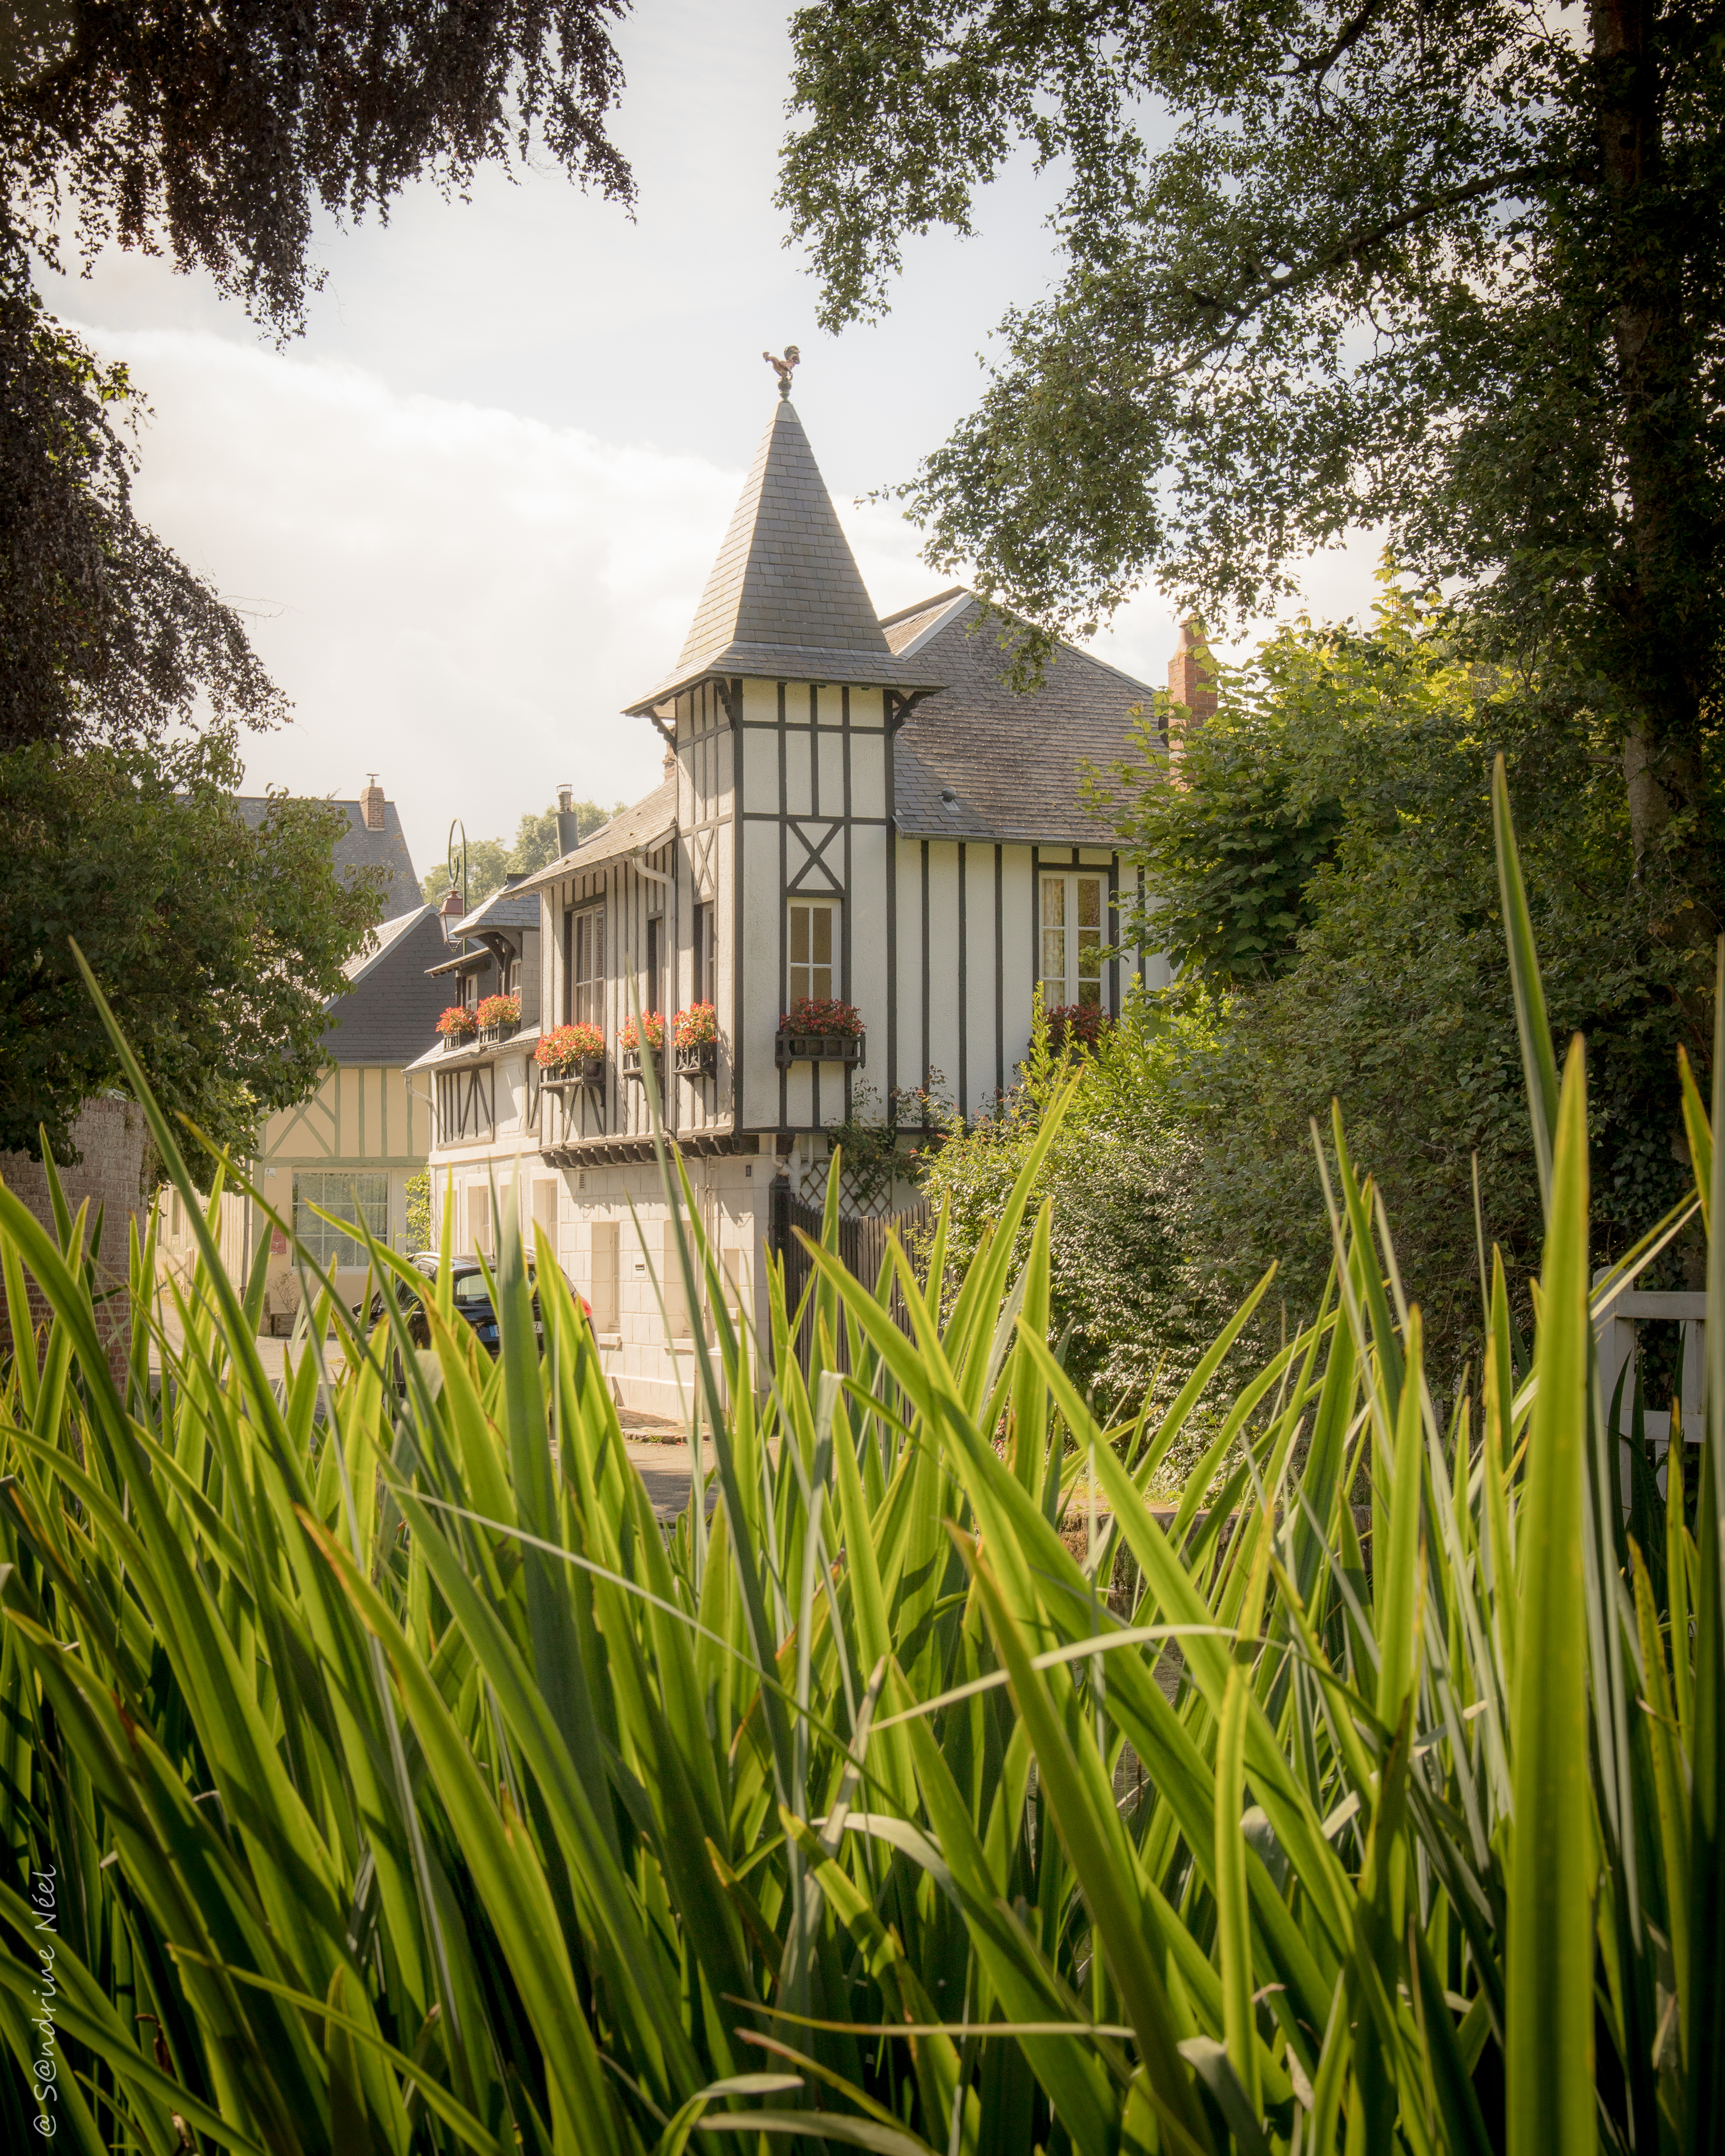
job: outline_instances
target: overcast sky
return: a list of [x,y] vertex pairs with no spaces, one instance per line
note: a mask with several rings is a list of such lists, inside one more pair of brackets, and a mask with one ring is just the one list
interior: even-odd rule
[[[814,328],[814,290],[772,203],[788,76],[788,0],[644,0],[618,34],[629,84],[612,135],[633,164],[641,193],[636,218],[578,192],[555,168],[481,179],[468,204],[420,188],[398,204],[388,223],[321,237],[325,280],[304,337],[279,350],[200,277],[176,277],[162,261],[115,253],[48,297],[106,357],[126,360],[152,408],[135,498],[143,517],[246,616],[259,653],[295,708],[292,726],[252,742],[247,785],[352,798],[372,770],[399,806],[418,868],[440,858],[454,815],[474,838],[507,834],[567,779],[589,798],[635,798],[656,780],[662,750],[647,723],[617,715],[673,665],[775,395],[762,348],[802,347],[794,398],[876,604],[885,613],[941,588],[898,512],[855,498],[905,478],[977,399],[990,334],[1009,303],[1034,300],[1054,273],[1045,219],[1054,182],[1016,167],[990,193],[978,239],[913,242],[889,321],[829,339]],[[1164,681],[1173,621],[1156,594],[1134,599],[1094,649],[1140,678]],[[1313,563],[1304,589],[1315,615],[1363,613],[1370,603],[1370,547]]]

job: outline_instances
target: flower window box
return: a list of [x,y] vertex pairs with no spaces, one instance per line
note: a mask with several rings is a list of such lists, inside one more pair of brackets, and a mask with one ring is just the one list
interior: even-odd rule
[[661,1013],[643,1013],[639,1023],[632,1017],[625,1021],[619,1032],[619,1062],[624,1076],[635,1082],[644,1083],[644,1057],[650,1055],[657,1072],[662,1078],[663,1056],[665,1037],[665,1021]]
[[855,1068],[862,1067],[865,1061],[865,1040],[863,1035],[821,1035],[792,1033],[781,1029],[775,1040],[775,1060],[778,1067],[785,1068],[800,1061],[834,1062]]
[[716,1075],[718,1036],[716,1010],[711,1003],[699,1003],[678,1012],[673,1023],[675,1073],[679,1077],[694,1080]]
[[434,1029],[441,1037],[445,1051],[457,1050],[467,1045],[475,1039],[477,1030],[477,1020],[473,1011],[465,1004],[455,1004],[445,1009],[436,1022]]
[[534,1059],[542,1073],[542,1083],[557,1091],[603,1086],[604,1076],[604,1041],[599,1029],[589,1024],[578,1023],[554,1029],[541,1037],[534,1050]]
[[480,999],[474,1014],[481,1042],[495,1043],[511,1036],[518,1030],[521,1019],[521,998],[518,993],[490,995]]
[[775,1062],[782,1069],[800,1061],[835,1062],[851,1067],[860,1067],[865,1060],[865,1028],[856,1008],[840,1000],[799,998],[782,1018],[775,1044]]
[[603,1086],[605,1066],[603,1055],[593,1055],[578,1059],[546,1070],[541,1082],[543,1086],[559,1092]]

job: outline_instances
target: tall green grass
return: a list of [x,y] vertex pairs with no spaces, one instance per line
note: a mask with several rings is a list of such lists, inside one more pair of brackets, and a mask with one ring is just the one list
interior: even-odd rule
[[[113,1378],[97,1328],[90,1219],[44,1226],[0,1188],[0,1261],[19,1351],[0,1378],[0,1907],[7,2146],[25,2147],[41,2110],[77,2150],[656,2152],[700,2146],[1015,2153],[1702,2150],[1721,2138],[1720,1464],[1725,1436],[1725,1273],[1710,1265],[1709,1406],[1695,1533],[1678,1475],[1661,1502],[1638,1476],[1630,1535],[1590,1353],[1584,1051],[1553,1060],[1506,808],[1499,841],[1549,1233],[1531,1361],[1495,1269],[1471,1384],[1440,1427],[1381,1205],[1332,1131],[1334,1269],[1323,1308],[1235,1398],[1166,1531],[1142,1500],[1251,1306],[1162,1417],[1099,1427],[1050,1344],[1047,1218],[1015,1277],[1009,1263],[1035,1161],[963,1280],[897,1267],[911,1332],[838,1262],[832,1215],[813,1282],[810,1377],[788,1351],[798,1316],[774,1295],[770,1341],[740,1337],[674,1157],[685,1293],[714,1314],[695,1350],[718,1488],[664,1534],[634,1470],[578,1310],[544,1253],[539,1359],[523,1250],[505,1222],[495,1282],[504,1351],[491,1364],[452,1312],[446,1261],[422,1357],[398,1323],[367,1341],[327,1289],[277,1391],[255,1350],[263,1278],[227,1279],[207,1224],[172,1339],[151,1319],[152,1248],[133,1243],[130,1363]],[[1703,1216],[1725,1208],[1725,1052],[1715,1050],[1713,1114],[1686,1096]],[[39,2106],[40,1885],[53,1876],[55,2092]],[[133,1068],[167,1171],[192,1199],[183,1157]],[[1066,1496],[1105,1492],[1090,1537],[1062,1537]],[[32,1340],[28,1283],[54,1313]]]

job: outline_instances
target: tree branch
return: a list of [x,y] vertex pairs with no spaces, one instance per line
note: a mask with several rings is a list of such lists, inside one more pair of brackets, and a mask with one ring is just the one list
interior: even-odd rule
[[1354,45],[1389,4],[1389,0],[1365,0],[1365,3],[1341,28],[1329,47],[1298,60],[1287,72],[1296,77],[1309,75],[1317,77],[1320,85],[1332,65]]
[[1195,305],[1226,319],[1230,328],[1181,363],[1178,372],[1187,372],[1210,352],[1231,341],[1233,331],[1271,299],[1281,296],[1361,256],[1389,239],[1447,210],[1507,192],[1532,181],[1575,176],[1585,167],[1560,166],[1548,161],[1507,169],[1428,198],[1373,225],[1348,235],[1282,273],[1262,276],[1256,289],[1232,301],[1188,287],[1182,295]]

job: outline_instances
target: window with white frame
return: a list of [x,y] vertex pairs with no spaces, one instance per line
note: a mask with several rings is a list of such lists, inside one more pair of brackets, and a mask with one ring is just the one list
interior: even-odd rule
[[1045,873],[1040,879],[1040,984],[1045,1007],[1071,1006],[1101,1009],[1104,1003],[1103,952],[1107,942],[1105,928],[1107,878],[1105,874],[1076,871]]
[[831,999],[840,993],[839,907],[834,901],[794,899],[789,902],[789,956],[788,998],[792,1004],[803,998],[819,1001]]
[[[360,1221],[378,1242],[388,1244],[388,1173],[299,1173],[294,1178],[294,1219],[295,1236],[311,1257],[324,1266],[356,1267],[368,1263],[365,1247],[354,1231]],[[334,1222],[319,1217],[313,1206],[334,1217]]]
[[566,956],[568,981],[568,1019],[570,1023],[592,1024],[603,1029],[605,1020],[605,926],[603,908],[600,906],[567,916]]

